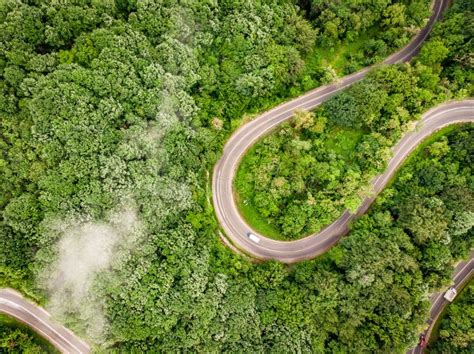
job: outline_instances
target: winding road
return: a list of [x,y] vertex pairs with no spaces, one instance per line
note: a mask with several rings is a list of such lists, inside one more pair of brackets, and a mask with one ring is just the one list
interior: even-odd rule
[[[345,211],[340,218],[316,234],[294,241],[280,241],[267,238],[251,229],[243,219],[237,209],[233,195],[233,179],[239,158],[246,152],[246,139],[240,140],[243,146],[237,145],[225,155],[221,161],[217,164],[213,180],[214,203],[221,225],[225,230],[227,235],[237,247],[256,258],[263,259],[274,259],[287,263],[291,263],[315,257],[325,252],[341,238],[349,232],[349,224],[353,220],[366,212],[376,197],[384,188],[404,160],[419,143],[434,132],[446,126],[453,124],[474,122],[474,100],[448,102],[425,113],[413,131],[405,135],[393,149],[393,155],[384,173],[375,178],[372,182],[372,197],[365,199],[355,214]],[[254,242],[247,237],[249,230],[260,238],[260,243]]]
[[73,353],[81,354],[90,352],[90,347],[83,341],[66,328],[53,322],[50,317],[49,313],[37,305],[27,300],[19,293],[11,289],[0,289],[0,313],[6,314],[27,325],[40,335],[47,340],[62,353]]
[[[239,163],[246,152],[252,145],[283,122],[292,118],[295,110],[312,110],[333,95],[365,77],[373,67],[369,67],[343,78],[337,83],[321,87],[266,112],[239,128],[230,138],[224,148],[222,157],[215,166],[212,181],[213,203],[217,217],[227,239],[240,250],[257,259],[273,259],[288,263],[309,259],[324,253],[349,231],[349,223],[368,209],[374,198],[366,198],[356,213],[352,214],[346,211],[334,222],[317,233],[295,241],[280,241],[270,239],[256,232],[244,221],[237,208],[234,195],[233,182]],[[423,115],[417,126],[415,131],[407,134],[393,149],[393,156],[385,172],[372,181],[374,197],[381,191],[404,159],[423,139],[439,129],[450,124],[474,121],[474,100],[467,100],[460,102],[453,102],[439,106]],[[448,0],[435,0],[433,8],[433,13],[426,27],[415,37],[411,43],[385,60],[384,64],[390,64],[407,61],[415,55],[436,21],[440,18],[443,10],[448,4]],[[261,240],[257,243],[247,237],[248,232],[255,234]]]

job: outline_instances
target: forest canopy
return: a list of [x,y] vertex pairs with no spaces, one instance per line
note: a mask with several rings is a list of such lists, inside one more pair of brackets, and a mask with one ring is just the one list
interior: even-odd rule
[[[53,315],[97,347],[125,351],[275,351],[284,347],[296,351],[327,351],[343,352],[402,351],[414,343],[428,310],[427,293],[448,283],[452,260],[465,256],[472,243],[472,128],[459,129],[422,151],[378,202],[373,211],[355,224],[350,235],[323,257],[289,267],[276,262],[254,264],[220,244],[217,224],[210,201],[209,176],[227,137],[244,117],[380,59],[407,41],[428,17],[428,1],[369,0],[342,2],[318,1],[193,1],[29,1],[9,0],[0,2],[0,265],[0,285],[14,287],[43,302]],[[373,117],[383,129],[366,142],[377,169],[380,165],[377,149],[387,139],[395,139],[400,126],[437,102],[470,94],[469,78],[472,1],[458,0],[413,63],[376,70],[369,79],[328,103],[346,110],[348,100],[370,99]],[[346,124],[361,124],[356,129],[374,129],[370,121],[358,122],[365,104],[361,100]],[[326,111],[326,127],[313,126],[316,135],[342,116]],[[428,236],[416,226],[419,219],[437,231]],[[68,259],[80,260],[88,275],[75,273],[77,266]],[[372,92],[381,87],[387,92],[379,97]],[[417,205],[407,201],[416,192]],[[353,55],[338,55],[349,47]],[[395,110],[398,100],[405,109]],[[328,60],[338,56],[339,63]]]

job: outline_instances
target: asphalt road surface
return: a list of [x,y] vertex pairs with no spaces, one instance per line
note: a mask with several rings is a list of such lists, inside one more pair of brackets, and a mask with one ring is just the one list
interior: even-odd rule
[[[348,226],[350,221],[367,210],[373,199],[366,199],[355,215],[345,212],[335,222],[316,234],[292,242],[272,240],[256,232],[243,220],[236,206],[233,188],[233,180],[240,161],[246,152],[252,145],[279,125],[293,116],[295,110],[311,110],[338,92],[363,78],[371,68],[369,67],[343,78],[337,83],[321,87],[266,112],[238,129],[231,137],[225,146],[222,157],[215,166],[213,176],[212,186],[213,190],[213,202],[216,214],[225,235],[238,249],[258,259],[275,259],[286,263],[290,263],[312,258],[325,252],[348,232]],[[374,196],[381,190],[403,160],[423,138],[435,131],[449,124],[464,122],[473,122],[473,101],[463,101],[450,103],[439,107],[425,114],[416,131],[404,137],[394,150],[394,155],[385,173],[380,176],[373,182],[374,190]],[[415,55],[436,21],[441,15],[448,2],[444,0],[435,0],[433,7],[433,13],[426,27],[404,48],[389,57],[384,63],[389,64],[406,61]],[[251,232],[259,237],[260,243],[255,243],[247,237],[247,232]]]
[[60,351],[64,353],[89,353],[90,349],[88,345],[70,331],[64,327],[55,323],[51,320],[50,315],[42,308],[24,299],[20,293],[10,289],[0,289],[0,313],[6,314],[27,325],[40,335],[46,339]]
[[[427,321],[428,328],[422,333],[426,338],[427,343],[433,328],[439,316],[443,310],[445,306],[451,303],[444,298],[444,292],[439,293],[433,294],[430,300],[432,305],[430,311],[430,317]],[[453,277],[454,284],[453,287],[458,291],[471,279],[474,274],[474,253],[471,253],[469,261],[462,262],[457,265],[454,272]],[[407,354],[415,354],[422,353],[424,348],[418,345],[416,347],[408,351]]]

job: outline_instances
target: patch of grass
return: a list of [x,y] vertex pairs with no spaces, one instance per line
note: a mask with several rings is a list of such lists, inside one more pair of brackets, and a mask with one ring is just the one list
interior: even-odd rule
[[346,161],[350,160],[357,144],[360,140],[364,134],[364,132],[360,130],[356,130],[337,128],[332,128],[331,132],[326,135],[325,145],[327,149],[331,150],[335,153],[343,157]]
[[238,208],[245,221],[256,231],[261,234],[273,239],[280,240],[284,240],[286,239],[275,226],[271,224],[262,216],[260,214],[254,205],[247,199],[243,199],[240,195],[236,194],[236,199]]
[[[310,75],[314,69],[322,66],[325,67],[332,67],[340,78],[346,74],[346,69],[350,64],[353,70],[358,70],[365,66],[363,62],[363,49],[370,39],[376,38],[376,34],[380,29],[376,27],[373,27],[362,34],[353,41],[345,41],[336,46],[329,48],[323,48],[320,46],[315,46],[309,53],[305,59],[306,63],[306,73]],[[360,55],[360,60],[356,59]]]

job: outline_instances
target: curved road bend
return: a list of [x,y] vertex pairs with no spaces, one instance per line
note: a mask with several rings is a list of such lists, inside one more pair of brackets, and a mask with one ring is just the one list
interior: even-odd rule
[[24,299],[22,295],[11,289],[0,289],[0,313],[6,314],[27,325],[57,348],[61,353],[90,353],[90,347],[83,341],[66,328],[55,323],[51,319],[49,314],[42,308]]
[[[426,337],[426,341],[427,343],[434,326],[439,316],[445,307],[450,303],[443,297],[445,292],[440,292],[432,295],[430,299],[431,302],[430,317],[426,322],[428,324],[428,328],[423,333]],[[454,287],[458,292],[464,285],[467,282],[471,279],[474,274],[474,252],[472,252],[469,260],[459,263],[456,267],[453,276]],[[416,347],[408,351],[407,354],[422,354],[424,348],[418,345]]]
[[[365,213],[376,197],[384,188],[404,160],[419,143],[434,132],[446,126],[453,124],[474,122],[474,99],[462,101],[456,101],[443,104],[425,113],[413,131],[406,134],[393,148],[393,156],[389,162],[384,173],[372,180],[373,196],[364,200],[355,215],[346,211],[336,221],[315,234],[295,241],[279,241],[270,239],[251,231],[261,238],[258,244],[248,239],[246,233],[251,229],[242,218],[236,206],[232,191],[233,179],[238,162],[247,149],[247,144],[236,145],[223,158],[216,166],[213,182],[214,204],[222,226],[229,237],[238,248],[259,259],[275,259],[287,263],[291,263],[312,258],[325,252],[349,231],[349,225],[352,220]],[[253,135],[253,130],[248,132]]]
[[[224,148],[223,155],[215,166],[213,176],[213,202],[217,217],[223,228],[225,234],[237,247],[256,258],[265,259],[275,259],[289,263],[314,257],[322,253],[332,246],[347,230],[347,225],[352,217],[347,211],[340,218],[317,234],[292,242],[284,242],[271,240],[253,231],[261,240],[258,245],[249,240],[245,235],[251,229],[241,217],[235,203],[233,192],[233,181],[239,162],[247,150],[257,141],[281,123],[291,118],[296,109],[308,110],[313,109],[333,95],[365,77],[372,67],[368,67],[360,71],[342,78],[339,82],[321,87],[281,105],[264,113],[255,119],[239,128],[230,138]],[[433,6],[433,13],[426,26],[408,45],[385,60],[384,64],[391,64],[409,60],[415,55],[448,4],[449,0],[435,0]]]

